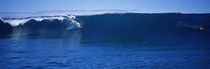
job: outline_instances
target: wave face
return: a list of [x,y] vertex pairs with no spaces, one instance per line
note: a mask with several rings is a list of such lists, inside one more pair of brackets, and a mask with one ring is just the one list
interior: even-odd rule
[[4,23],[2,19],[0,17],[0,35],[7,35],[11,33],[12,31],[12,26],[8,23]]
[[[159,43],[161,41],[169,43],[172,42],[172,43],[176,41],[189,41],[209,40],[210,35],[209,37],[210,32],[209,27],[210,29],[210,22],[209,17],[210,19],[210,14],[184,14],[180,15],[175,13],[161,14],[145,14],[131,13],[128,13],[124,14],[107,14],[101,15],[85,16],[81,16],[77,17],[77,18],[85,23],[85,32],[87,36],[87,38],[101,38],[101,37],[110,41],[109,37],[110,39],[114,41],[127,41],[125,42],[134,41],[140,42],[145,41],[151,41]],[[205,29],[204,31],[200,31],[200,27],[206,28]],[[103,37],[106,36],[108,37]]]
[[78,32],[79,30],[79,23],[76,21],[75,20],[76,17],[71,15],[65,15],[63,16],[48,16],[36,17],[20,18],[7,18],[1,19],[1,23],[3,27],[0,28],[5,28],[2,30],[6,31],[10,31],[6,33],[8,33],[10,37],[29,37],[27,36],[34,37],[58,37],[65,36],[69,33]]
[[[35,37],[33,36],[46,37],[61,37],[65,36],[65,37],[69,36],[73,33],[78,32],[76,33],[80,32],[80,34],[84,35],[83,37],[87,39],[94,38],[99,39],[97,38],[112,40],[124,40],[131,41],[136,40],[134,41],[151,40],[175,40],[180,39],[178,40],[190,39],[194,40],[201,39],[209,39],[210,29],[209,31],[210,25],[210,14],[185,14],[179,15],[175,13],[165,14],[150,14],[128,13],[124,13],[122,14],[103,14],[99,15],[79,16],[66,15],[62,16],[45,16],[39,17],[17,18],[5,18],[1,19],[0,23],[1,32],[2,30],[1,35],[8,35],[14,37],[23,37],[30,36]],[[84,30],[79,29],[79,23],[77,22],[84,22]],[[200,27],[202,27],[206,30],[201,31],[200,32]],[[199,37],[194,39],[193,37]]]

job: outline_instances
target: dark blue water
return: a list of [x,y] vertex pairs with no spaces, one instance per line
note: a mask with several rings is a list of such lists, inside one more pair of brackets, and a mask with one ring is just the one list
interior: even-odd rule
[[168,68],[172,69],[183,68],[196,69],[203,68],[205,69],[210,67],[210,57],[210,53],[209,49],[204,48],[200,47],[195,48],[191,47],[193,45],[175,45],[161,46],[133,44],[117,43],[102,43],[98,44],[90,42],[86,42],[84,41],[80,43],[76,44],[71,44],[70,40],[56,39],[0,39],[0,67],[3,69],[44,69],[50,68],[61,69],[76,69],[80,68],[85,69],[112,69],[110,68],[117,69],[125,69],[154,68],[158,68],[162,69],[164,68],[168,69]]
[[[145,14],[129,13],[127,14],[107,14],[99,15],[83,16],[79,16],[75,19],[68,16],[50,16],[22,18],[4,18],[0,20],[0,69],[206,69],[210,68],[210,26],[210,14],[181,14],[177,15],[176,13],[170,14]],[[80,29],[77,25],[79,21],[84,22],[84,29]],[[22,24],[16,25],[18,26],[13,26],[15,23],[23,21],[29,19],[29,20]],[[54,19],[43,19],[48,18],[62,17],[64,20]],[[204,30],[200,30],[200,28],[204,28]],[[37,18],[42,20],[36,20]]]

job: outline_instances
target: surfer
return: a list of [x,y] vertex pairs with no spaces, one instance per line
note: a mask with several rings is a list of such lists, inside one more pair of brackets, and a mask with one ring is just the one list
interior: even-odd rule
[[84,25],[81,21],[79,24],[80,29],[84,29],[83,25]]
[[182,13],[180,12],[176,13],[180,16]]

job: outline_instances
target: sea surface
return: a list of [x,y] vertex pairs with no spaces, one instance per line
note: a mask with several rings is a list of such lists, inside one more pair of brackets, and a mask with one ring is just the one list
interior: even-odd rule
[[193,45],[166,45],[162,46],[152,45],[147,45],[123,43],[94,43],[94,41],[84,41],[77,44],[71,44],[68,40],[58,39],[0,39],[0,67],[3,69],[135,69],[144,68],[148,69],[152,68],[157,69],[199,69],[201,68],[206,69],[210,67],[210,53],[209,48],[195,47],[190,47]]
[[[210,68],[210,20],[209,22],[210,14],[175,14],[177,13],[156,14],[122,13],[120,14],[103,14],[99,15],[77,16],[70,15],[54,16],[29,17],[27,18],[0,18],[0,69],[206,69]],[[80,28],[79,22],[84,22],[84,29]]]

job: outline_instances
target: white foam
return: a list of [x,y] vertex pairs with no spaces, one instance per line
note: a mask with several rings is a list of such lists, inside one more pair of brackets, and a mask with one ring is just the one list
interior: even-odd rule
[[53,20],[57,19],[62,21],[63,20],[67,18],[73,23],[70,24],[75,24],[78,28],[79,25],[76,24],[80,24],[76,21],[75,20],[76,16],[70,15],[71,16],[65,15],[62,16],[55,16],[41,17],[35,17],[27,18],[17,19],[19,18],[15,19],[7,19],[5,20],[1,19],[1,20],[10,24],[13,26],[23,25],[24,24],[30,20],[33,19],[37,21],[49,20]]
[[0,16],[0,20],[4,22],[4,21]]
[[66,17],[68,17],[70,21],[71,19],[71,24],[67,27],[67,31],[68,30],[72,29],[76,27],[79,28],[80,25],[79,24],[76,20],[75,22],[76,16],[71,15],[69,16],[66,15]]
[[31,18],[29,19],[33,19],[37,21],[48,20],[52,20],[56,19],[60,20],[64,20],[65,18],[61,16],[57,17],[41,17]]

